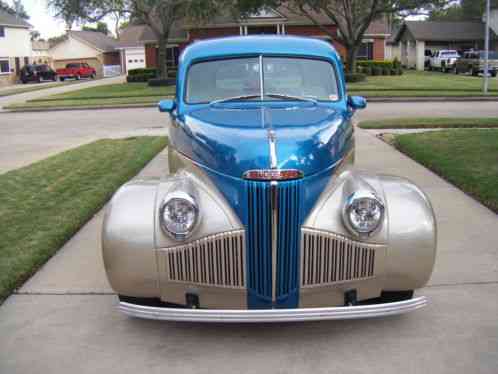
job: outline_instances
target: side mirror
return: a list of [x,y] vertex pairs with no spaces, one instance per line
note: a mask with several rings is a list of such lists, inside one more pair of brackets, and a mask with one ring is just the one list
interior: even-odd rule
[[162,112],[166,112],[170,113],[175,109],[176,105],[174,100],[166,99],[168,100],[161,100],[158,105],[159,111]]
[[349,96],[348,99],[348,104],[353,110],[357,110],[364,109],[367,107],[367,102],[365,98],[360,96]]

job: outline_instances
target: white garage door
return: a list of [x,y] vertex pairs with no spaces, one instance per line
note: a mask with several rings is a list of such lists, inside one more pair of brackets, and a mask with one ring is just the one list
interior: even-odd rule
[[145,48],[134,48],[132,49],[127,49],[126,52],[126,65],[127,71],[132,70],[130,69],[144,68],[146,67],[145,56]]

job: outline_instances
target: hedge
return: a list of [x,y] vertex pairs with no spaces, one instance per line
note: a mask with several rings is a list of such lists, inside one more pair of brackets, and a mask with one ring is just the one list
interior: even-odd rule
[[361,73],[350,74],[346,73],[348,74],[345,74],[345,79],[347,83],[352,83],[365,81],[366,79],[366,75]]
[[[136,82],[148,82],[149,80],[158,78],[159,74],[158,69],[154,68],[141,68],[137,69],[132,69],[128,71],[127,82],[131,83]],[[175,79],[177,71],[172,69],[168,71],[169,78]]]

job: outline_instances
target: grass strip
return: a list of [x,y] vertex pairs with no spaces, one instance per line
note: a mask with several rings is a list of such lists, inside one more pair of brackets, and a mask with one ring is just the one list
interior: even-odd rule
[[101,209],[119,187],[134,176],[156,155],[167,145],[167,137],[137,137],[126,139],[97,141],[59,154],[25,167],[0,175],[0,254],[0,303],[12,292],[24,282],[88,221]]
[[475,198],[498,214],[498,129],[484,129],[482,130],[449,130],[411,134],[396,135],[394,139],[394,144],[399,150],[436,173],[462,190]]
[[482,118],[432,118],[401,118],[370,121],[364,121],[359,123],[359,127],[365,129],[413,129],[436,128],[498,128],[498,117]]

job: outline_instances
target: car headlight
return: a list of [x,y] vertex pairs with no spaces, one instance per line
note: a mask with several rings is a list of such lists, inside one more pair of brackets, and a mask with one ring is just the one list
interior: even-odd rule
[[380,226],[383,220],[385,208],[384,205],[374,193],[370,192],[355,192],[349,196],[344,206],[343,213],[343,222],[350,232],[356,235],[363,236],[368,236],[374,233]]
[[198,206],[195,200],[189,193],[181,191],[175,191],[167,194],[162,203],[160,209],[160,223],[163,231],[175,240],[183,240],[189,237],[192,233],[198,221],[199,215],[199,211]]

